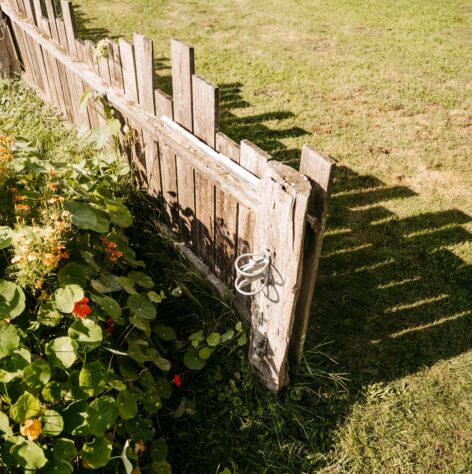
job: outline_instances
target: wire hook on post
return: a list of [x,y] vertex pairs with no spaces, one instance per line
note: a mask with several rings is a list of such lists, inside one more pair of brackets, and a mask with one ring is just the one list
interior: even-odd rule
[[[235,287],[237,292],[243,295],[248,296],[256,295],[265,289],[268,285],[270,281],[270,270],[271,260],[270,256],[253,253],[243,253],[235,261],[235,267],[237,276],[235,282]],[[244,288],[250,287],[255,281],[262,279],[262,286],[258,289],[253,291],[249,291]]]

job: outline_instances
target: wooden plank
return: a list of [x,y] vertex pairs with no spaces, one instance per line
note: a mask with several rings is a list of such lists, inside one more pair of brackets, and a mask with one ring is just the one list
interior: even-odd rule
[[18,45],[22,63],[24,67],[24,77],[27,82],[31,84],[34,80],[34,77],[31,63],[30,62],[30,56],[27,48],[26,39],[25,35],[21,29],[16,23],[12,23],[12,28],[14,37]]
[[160,118],[164,116],[171,118],[173,117],[173,104],[172,97],[157,88],[155,91],[155,108],[156,110],[155,115]]
[[219,92],[216,86],[195,74],[192,78],[193,108],[193,133],[214,149],[216,147],[216,134],[219,124]]
[[44,3],[46,8],[47,16],[49,21],[50,33],[49,32],[50,37],[58,43],[59,43],[59,37],[57,28],[56,23],[56,15],[55,8],[53,2],[53,0],[44,0]]
[[[88,100],[87,109],[89,128],[97,128],[99,124],[98,121],[98,117],[93,102],[93,98]],[[83,40],[77,39],[76,44],[77,53],[79,61],[84,65],[88,65],[87,52],[86,46]],[[86,90],[90,90],[85,83],[81,80],[83,94]]]
[[67,38],[68,50],[71,55],[76,59],[78,59],[78,53],[76,47],[76,28],[74,14],[72,6],[70,0],[61,0],[61,4],[63,16]]
[[124,93],[124,83],[123,76],[121,59],[120,50],[118,43],[112,41],[111,46],[110,57],[110,61],[112,65],[110,69],[112,73],[111,74],[111,79],[113,87],[119,91]]
[[216,150],[226,156],[230,158],[234,162],[239,164],[240,160],[240,145],[238,144],[222,132],[218,131],[216,134]]
[[174,107],[174,120],[188,130],[193,132],[192,93],[192,77],[195,71],[194,60],[194,48],[178,40],[172,38],[171,42],[172,72],[173,95]]
[[[89,40],[84,41],[86,57],[86,61],[89,67],[95,74],[99,75],[99,71],[98,64],[95,57],[95,46],[93,42]],[[105,125],[105,115],[104,108],[101,102],[94,97],[89,100],[89,105],[95,112],[97,119],[98,123],[98,127]],[[95,92],[96,88],[93,85],[89,83],[89,85]]]
[[33,0],[33,5],[35,16],[35,22],[38,27],[41,28],[41,19],[43,16],[41,2],[41,0]]
[[[267,387],[276,392],[288,384],[288,361],[289,345],[295,313],[295,308],[301,283],[303,247],[306,225],[306,220],[311,186],[306,178],[293,169],[278,162],[268,162],[261,186],[261,199],[257,215],[257,227],[254,252],[271,257],[271,275],[268,286],[253,297],[250,347],[249,352],[251,362]],[[256,283],[256,289],[261,288],[263,281]]]
[[124,92],[127,97],[136,103],[139,103],[138,87],[137,86],[136,70],[133,45],[123,38],[119,38],[119,45],[121,57],[123,77],[124,81]]
[[160,142],[159,145],[161,178],[162,182],[164,210],[165,214],[165,219],[176,236],[180,234],[179,203],[177,180],[176,159],[175,154],[172,150],[171,147],[164,142]]
[[[4,71],[5,77],[11,77],[15,75],[21,75],[21,67],[18,55],[16,50],[11,32],[10,27],[6,22],[3,26],[3,40],[1,40],[3,47],[3,54],[0,58],[0,61],[4,60],[5,73]],[[2,20],[3,16],[2,12],[0,10],[0,20]]]
[[143,35],[134,32],[134,42],[136,65],[136,71],[138,88],[139,102],[142,107],[148,112],[153,114],[155,110],[154,103],[154,61],[153,42]]
[[191,248],[193,248],[195,244],[195,209],[196,205],[195,200],[195,180],[193,167],[176,152],[177,184],[178,188],[179,214],[180,218],[180,232],[182,240]]
[[157,141],[148,134],[143,134],[145,149],[146,171],[148,192],[152,196],[160,199],[162,196],[162,188],[159,155],[159,146]]
[[258,147],[254,144],[247,140],[242,140],[240,148],[240,160],[239,164],[246,169],[251,172],[255,175],[259,177],[263,176],[267,162],[271,159],[271,156]]
[[296,318],[294,324],[290,347],[290,360],[295,366],[300,363],[310,315],[315,284],[322,249],[323,237],[327,220],[329,196],[335,165],[334,160],[323,156],[318,153],[311,147],[303,145],[300,166],[300,172],[308,177],[312,185],[312,190],[309,205],[309,212],[317,219],[315,227],[308,224],[304,243],[303,266],[303,273],[300,293],[296,309]]

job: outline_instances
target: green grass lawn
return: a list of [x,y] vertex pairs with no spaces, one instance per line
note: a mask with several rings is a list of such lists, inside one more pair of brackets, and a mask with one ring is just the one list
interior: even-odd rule
[[[278,159],[297,167],[301,145],[306,142],[338,161],[327,232],[307,342],[306,366],[292,388],[279,399],[241,388],[245,403],[255,404],[254,414],[235,416],[210,401],[196,435],[181,438],[175,461],[182,472],[210,473],[226,466],[240,473],[361,472],[415,472],[472,472],[472,119],[472,7],[469,0],[329,1],[206,0],[181,2],[141,0],[75,0],[82,37],[128,36],[136,29],[155,40],[160,86],[170,92],[169,38],[177,37],[195,46],[197,72],[220,86],[221,96],[221,130],[234,139],[250,139]],[[348,393],[320,380],[320,376],[309,371],[319,363],[323,371],[348,373]],[[338,363],[322,358],[315,348],[328,341],[324,348]],[[258,416],[256,396],[270,416]]]

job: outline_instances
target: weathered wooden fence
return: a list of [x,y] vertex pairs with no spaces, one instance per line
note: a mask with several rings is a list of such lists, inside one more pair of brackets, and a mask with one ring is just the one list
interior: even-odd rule
[[327,204],[334,163],[307,146],[303,147],[299,172],[272,159],[269,155],[247,140],[237,144],[218,130],[218,88],[195,73],[193,48],[177,40],[171,40],[173,98],[158,89],[159,79],[154,73],[153,42],[135,32],[133,44],[124,39],[105,42],[108,54],[96,55],[96,46],[90,41],[83,41],[77,38],[71,1],[61,0],[61,12],[56,11],[54,0],[0,0],[3,21],[0,36],[0,68],[15,73],[21,63],[25,80],[72,123],[93,128],[105,122],[100,102],[92,99],[83,111],[79,106],[80,98],[87,89],[104,96],[121,120],[133,130],[135,139],[130,150],[141,184],[162,203],[164,225],[182,242],[185,253],[196,266],[202,270],[218,289],[232,288],[237,277],[234,264],[237,257],[248,252],[264,256],[270,262],[269,273],[245,287],[256,295],[248,296],[234,293],[235,305],[251,324],[250,357],[266,386],[277,392],[288,383],[288,367],[299,363],[304,343],[327,213]]

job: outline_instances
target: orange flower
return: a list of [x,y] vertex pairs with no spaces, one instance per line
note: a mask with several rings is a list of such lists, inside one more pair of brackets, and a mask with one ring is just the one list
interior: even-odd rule
[[29,441],[34,441],[40,436],[42,432],[42,427],[40,419],[28,419],[21,428],[20,431],[22,435],[27,437]]
[[30,210],[30,206],[29,205],[17,204],[15,205],[17,206],[15,206],[17,210],[26,212],[26,211]]
[[51,253],[45,253],[43,256],[42,261],[45,266],[56,267],[58,264],[59,258],[53,254]]
[[50,182],[52,183],[48,183],[47,186],[50,190],[55,191],[58,189],[59,184],[57,183]]
[[83,319],[84,318],[92,312],[91,308],[87,304],[89,300],[86,296],[80,300],[80,301],[75,303],[72,313],[76,316]]

